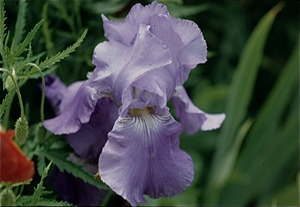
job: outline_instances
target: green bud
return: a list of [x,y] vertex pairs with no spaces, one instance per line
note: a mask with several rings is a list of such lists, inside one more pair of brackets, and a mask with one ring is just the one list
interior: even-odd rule
[[0,206],[15,206],[16,202],[16,197],[14,193],[10,188],[7,188],[3,190],[0,194]]
[[28,123],[25,117],[26,116],[21,116],[17,121],[15,125],[15,135],[16,141],[17,141],[19,145],[23,144],[28,136],[29,131],[28,127]]
[[37,137],[40,143],[43,143],[45,140],[45,138],[47,131],[42,124],[43,123],[39,123],[37,127],[36,128],[35,134]]
[[[6,80],[5,81],[5,87],[7,90],[8,91],[12,90],[15,86],[14,82],[13,81],[11,76],[7,76]],[[15,71],[13,68],[12,73],[12,75],[15,81],[17,82],[17,76],[15,75]]]
[[[7,90],[8,91],[12,90],[15,86],[15,85],[11,77],[12,76],[8,76],[5,81],[5,87]],[[17,78],[14,74],[13,76],[16,81],[17,81]]]

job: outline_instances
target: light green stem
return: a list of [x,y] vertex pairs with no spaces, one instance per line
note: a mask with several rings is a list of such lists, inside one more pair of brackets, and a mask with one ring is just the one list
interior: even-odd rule
[[41,122],[45,121],[44,120],[44,108],[45,92],[45,81],[44,76],[41,70],[36,64],[32,63],[29,63],[25,65],[29,65],[36,68],[39,72],[41,76],[42,80],[42,84],[43,86],[42,91],[41,106],[41,110],[40,108],[41,112],[40,110]]
[[24,108],[22,100],[21,94],[16,81],[14,77],[8,70],[1,68],[0,67],[0,71],[5,72],[10,76],[15,86],[19,101],[21,112],[21,116],[24,117],[25,117],[24,110]]

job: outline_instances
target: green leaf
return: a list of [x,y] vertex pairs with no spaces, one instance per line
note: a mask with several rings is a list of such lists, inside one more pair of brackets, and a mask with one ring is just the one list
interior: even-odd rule
[[32,40],[37,32],[41,26],[43,22],[43,20],[39,21],[41,22],[38,22],[28,35],[26,37],[24,41],[20,44],[18,46],[16,50],[13,54],[12,59],[13,60],[20,55],[29,44]]
[[208,10],[209,7],[208,6],[204,4],[198,5],[182,5],[178,3],[170,1],[166,1],[164,4],[166,5],[170,13],[170,15],[177,18],[181,18],[197,14],[205,11]]
[[4,5],[4,0],[1,0],[0,3],[0,19],[1,17],[0,24],[0,51],[2,56],[4,56],[4,46],[5,32],[6,28],[5,24],[5,20],[6,20],[4,7],[5,3]]
[[43,172],[43,169],[46,167],[45,158],[44,156],[37,156],[38,160],[37,165],[37,170],[39,175],[42,176]]
[[44,36],[46,46],[47,54],[49,55],[53,55],[54,53],[54,46],[55,46],[51,38],[52,32],[53,34],[53,29],[51,29],[49,28],[49,24],[47,16],[48,6],[49,6],[49,2],[45,2],[43,6],[42,13],[42,18],[44,19],[44,23],[42,27],[42,31]]
[[130,2],[127,0],[116,0],[114,1],[98,1],[88,5],[89,9],[94,12],[100,14],[112,14],[122,10],[122,9],[126,7],[126,5]]
[[6,94],[6,95],[0,106],[0,119],[1,119],[5,111],[8,106],[9,105],[10,105],[13,99],[15,92],[15,90],[11,90],[11,92],[10,90],[8,94]]
[[[284,168],[284,164],[289,162],[294,159],[297,160],[299,153],[299,103],[291,105],[291,98],[295,93],[299,86],[299,45],[297,41],[296,47],[285,65],[279,77],[269,95],[261,108],[249,133],[242,152],[236,166],[235,171],[243,176],[239,184],[233,182],[228,184],[229,191],[223,191],[224,200],[222,205],[243,205],[256,195],[261,195],[260,199],[270,196],[265,189],[270,186],[268,192],[271,193],[276,190],[273,184],[278,172]],[[298,163],[293,163],[291,169],[299,170]],[[290,107],[290,113],[286,115],[285,112],[288,107]],[[285,183],[283,176],[282,182]],[[255,160],[253,157],[255,154]]]
[[[260,200],[264,196],[271,196],[265,192],[266,186],[270,186],[274,180],[274,176],[283,168],[285,164],[296,158],[295,160],[298,160],[299,154],[299,108],[296,108],[294,113],[290,116],[285,124],[279,130],[268,131],[268,136],[260,136],[258,137],[264,140],[251,148],[245,147],[247,148],[243,150],[247,152],[251,151],[251,156],[244,157],[239,160],[235,169],[235,171],[243,175],[243,179],[238,182],[229,183],[222,194],[223,199],[221,205],[227,205],[244,206],[252,200],[256,195]],[[294,167],[295,170],[299,169],[299,162],[294,162],[289,164]],[[271,192],[275,189],[267,189]],[[279,178],[285,180],[285,177]]]
[[50,192],[45,191],[45,187],[43,185],[43,181],[48,174],[48,172],[52,163],[52,160],[44,170],[42,174],[41,180],[39,184],[37,185],[37,189],[36,187],[33,196],[32,194],[32,199],[30,205],[31,206],[35,206],[42,200],[42,196],[49,193]]
[[38,152],[40,153],[39,154],[46,157],[50,160],[53,160],[53,162],[60,170],[61,171],[67,171],[67,172],[72,174],[76,177],[80,178],[86,182],[91,184],[99,188],[100,189],[110,189],[105,184],[100,181],[94,179],[94,177],[83,169],[82,166],[76,164],[68,160],[67,159],[67,158],[69,154],[67,151],[66,153],[64,149],[54,149],[56,150]]
[[246,118],[248,108],[258,71],[260,67],[264,49],[270,29],[278,12],[282,9],[282,4],[277,4],[274,8],[267,13],[259,22],[251,34],[245,45],[238,63],[236,71],[234,75],[227,103],[226,111],[225,112],[226,116],[219,139],[217,143],[216,152],[214,156],[209,179],[207,193],[208,194],[206,204],[214,205],[217,201],[218,193],[221,187],[215,182],[219,180],[220,172],[220,168],[223,162],[225,155],[233,144],[234,140],[236,137],[238,129],[242,123]]
[[21,196],[17,198],[16,206],[29,206],[32,198],[32,196]]
[[[39,66],[41,69],[42,70],[45,68],[49,67],[63,59],[68,56],[69,56],[70,53],[74,52],[76,48],[80,46],[80,45],[83,41],[87,33],[87,28],[83,33],[73,45],[69,47],[65,50],[61,52],[58,53],[50,58],[51,59],[46,58],[46,60],[39,64]],[[35,72],[38,72],[34,70],[32,70]]]
[[260,141],[259,137],[266,133],[270,130],[277,128],[283,114],[290,100],[293,95],[295,90],[298,86],[299,82],[299,39],[294,50],[278,77],[279,78],[274,86],[265,102],[259,111],[256,120],[250,133],[248,137],[253,137],[253,139],[249,139],[249,147],[250,147]]
[[26,17],[27,3],[25,0],[20,0],[19,3],[19,7],[16,24],[15,27],[15,31],[14,36],[12,42],[11,51],[13,52],[17,46],[20,42],[22,38],[24,32],[24,28],[26,24],[25,17]]
[[47,199],[44,199],[38,203],[38,206],[73,206],[73,205],[65,201],[59,201]]
[[274,198],[277,205],[278,206],[299,206],[300,202],[299,197],[299,182],[296,182],[289,185],[276,194],[275,198]]

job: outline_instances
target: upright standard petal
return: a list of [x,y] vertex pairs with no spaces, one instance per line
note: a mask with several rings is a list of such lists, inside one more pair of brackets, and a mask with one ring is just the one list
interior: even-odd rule
[[109,40],[113,40],[124,43],[124,44],[129,45],[134,43],[136,36],[137,32],[138,34],[139,26],[143,23],[147,23],[148,21],[149,16],[153,15],[154,14],[168,14],[168,10],[166,6],[162,4],[156,3],[158,2],[153,2],[152,4],[145,6],[145,7],[140,4],[137,4],[133,6],[129,13],[124,21],[125,22],[117,22],[109,21],[103,14],[102,16],[104,29],[105,31],[105,35]]
[[207,52],[207,48],[206,43],[200,30],[197,24],[193,22],[188,20],[178,19],[173,17],[169,15],[153,15],[149,17],[150,31],[162,41],[170,49],[172,56],[172,67],[176,75],[176,85],[182,85],[188,78],[190,71],[197,66],[197,64],[206,62]]
[[195,133],[200,129],[204,131],[207,130],[211,130],[219,128],[223,122],[226,116],[224,113],[220,114],[208,114],[204,112],[195,106],[190,99],[183,86],[178,86],[172,98],[172,100],[174,107],[176,116],[179,118],[180,122],[182,125],[183,129],[186,133],[191,135]]
[[81,125],[88,122],[93,111],[97,101],[97,97],[95,97],[95,90],[85,84],[87,82],[83,82],[77,91],[78,83],[75,86],[76,90],[71,87],[70,91],[72,95],[76,91],[76,95],[72,98],[67,98],[64,100],[66,103],[61,106],[64,109],[60,115],[54,118],[44,121],[43,124],[48,130],[57,135],[62,134],[67,134],[76,132],[80,129]]
[[110,98],[101,98],[97,103],[94,111],[91,116],[90,121],[87,123],[82,125],[80,129],[76,132],[68,135],[67,139],[70,145],[75,151],[82,159],[90,159],[98,162],[98,159],[103,147],[107,140],[107,135],[111,130],[114,124],[118,117],[118,109],[117,107]]
[[[111,92],[115,103],[120,107],[124,102],[124,98],[126,99],[133,96],[130,84],[148,72],[165,66],[171,63],[171,58],[169,50],[162,42],[149,31],[149,26],[144,25],[140,25],[139,31],[134,45],[130,46],[126,46],[123,44],[112,41],[105,43],[96,48],[93,62],[97,67],[89,79],[88,84],[100,93],[106,93]],[[121,111],[122,116],[127,114],[128,108],[123,108],[122,106]],[[119,54],[118,58],[115,58],[114,54]],[[124,90],[129,87],[131,90]],[[126,95],[122,92],[126,91]]]
[[146,202],[142,194],[147,194],[153,198],[173,196],[184,191],[191,183],[194,175],[193,164],[191,157],[179,148],[179,135],[181,132],[181,125],[173,119],[169,113],[164,115],[157,115],[149,108],[144,109],[134,109],[130,111],[130,115],[124,118],[120,117],[116,122],[113,129],[108,136],[108,140],[100,156],[99,160],[100,178],[107,184],[118,194],[127,200],[131,205],[135,206],[142,202]]

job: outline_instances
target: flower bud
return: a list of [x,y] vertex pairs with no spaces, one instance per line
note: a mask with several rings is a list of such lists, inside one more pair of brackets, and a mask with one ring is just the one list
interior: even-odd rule
[[[12,90],[15,86],[15,85],[11,77],[12,76],[8,76],[6,79],[5,83],[5,87],[7,90],[8,91]],[[14,74],[13,76],[16,81],[17,78]]]
[[28,123],[25,117],[26,116],[21,116],[17,121],[15,125],[15,135],[16,141],[17,141],[19,145],[23,144],[28,136],[29,129],[28,128]]
[[[11,76],[7,76],[6,80],[5,81],[5,87],[7,90],[8,91],[12,90],[15,86],[15,85],[13,81]],[[17,76],[15,75],[15,71],[13,68],[12,75],[15,81],[17,81]]]
[[45,141],[45,138],[47,131],[42,124],[43,123],[39,123],[37,127],[36,128],[35,134],[41,144],[42,143]]
[[10,188],[7,188],[3,190],[0,194],[0,206],[14,206],[16,203],[16,197],[14,193]]

